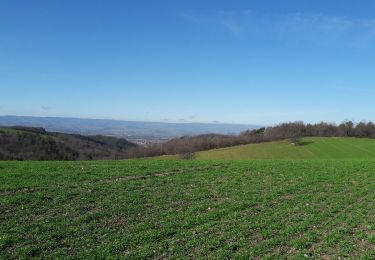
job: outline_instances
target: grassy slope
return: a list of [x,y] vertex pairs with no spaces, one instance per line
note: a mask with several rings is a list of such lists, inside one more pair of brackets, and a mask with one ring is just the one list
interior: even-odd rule
[[248,161],[173,161],[135,160],[131,161],[55,162],[0,162],[0,258],[61,257],[101,258],[110,256],[154,258],[190,256],[196,258],[236,256],[251,257],[307,257],[326,258],[342,256],[375,258],[375,160],[318,160],[278,161],[270,160]]
[[[220,160],[225,159],[229,160],[236,159],[240,160],[253,159],[338,159],[361,158],[375,158],[375,139],[359,138],[334,138],[311,137],[303,139],[305,145],[299,146],[292,145],[287,141],[271,142],[265,143],[244,145],[219,149],[210,150],[197,153],[197,159],[210,160]],[[179,156],[163,156],[157,158],[168,159],[175,159]]]

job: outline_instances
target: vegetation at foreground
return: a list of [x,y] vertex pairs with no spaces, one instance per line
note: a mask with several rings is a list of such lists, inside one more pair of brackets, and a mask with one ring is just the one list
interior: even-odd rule
[[[307,138],[302,138],[299,144],[292,143],[288,140],[255,144],[242,145],[206,151],[195,153],[195,158],[203,160],[239,160],[262,159],[358,159],[375,158],[375,139],[359,138],[319,137],[305,137]],[[175,155],[169,155],[156,157],[154,159],[179,159],[182,157]]]
[[284,140],[287,139],[296,139],[303,137],[348,137],[371,138],[375,138],[375,125],[371,122],[361,122],[356,124],[351,121],[347,121],[337,125],[323,122],[316,124],[305,124],[302,122],[297,122],[285,123],[270,127],[246,131],[238,135],[226,135],[210,134],[195,136],[186,136],[179,138],[173,139],[165,143],[142,147],[141,146],[132,148],[126,151],[127,158],[144,157],[193,153],[195,152],[247,144]]
[[39,257],[54,258],[62,257],[85,258],[124,257],[132,258],[199,257],[253,257],[257,258],[276,257],[307,257],[326,258],[345,257],[375,259],[375,160],[343,160],[327,161],[323,160],[273,161],[179,161],[128,160],[122,161],[42,162],[0,162],[0,259]]
[[0,160],[80,160],[103,159],[119,159],[125,157],[124,153],[128,148],[135,147],[136,145],[124,139],[120,139],[112,137],[102,136],[85,136],[74,134],[68,134],[49,132],[42,128],[24,127],[20,126],[18,127],[0,128]]

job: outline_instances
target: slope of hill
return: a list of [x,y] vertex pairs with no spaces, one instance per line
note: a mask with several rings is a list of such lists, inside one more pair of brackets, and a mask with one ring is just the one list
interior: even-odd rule
[[[366,158],[375,158],[375,139],[363,138],[348,138],[326,137],[308,137],[302,139],[302,145],[293,145],[288,140],[255,144],[243,145],[200,152],[196,153],[196,158],[204,160],[237,160],[260,159],[325,159]],[[168,159],[177,159],[179,156],[163,156],[155,158]]]
[[69,118],[59,117],[41,117],[19,116],[0,116],[0,126],[10,126],[19,125],[35,127],[43,127],[48,131],[79,134],[86,135],[103,135],[130,138],[154,137],[163,139],[168,138],[178,137],[186,135],[196,135],[209,133],[228,134],[238,134],[243,131],[260,127],[256,125],[230,124],[214,123],[174,123],[152,122],[131,121],[92,119]]
[[42,128],[20,127],[13,127],[11,128],[0,128],[0,160],[80,160],[103,159],[114,159],[123,158],[125,149],[137,146],[136,145],[124,139],[119,139],[114,137],[98,136],[85,136],[73,134],[67,134],[48,132]]

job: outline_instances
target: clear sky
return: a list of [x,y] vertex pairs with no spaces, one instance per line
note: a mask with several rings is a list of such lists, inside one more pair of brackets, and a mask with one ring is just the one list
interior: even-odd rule
[[59,116],[176,122],[207,122],[250,123],[270,125],[285,121],[302,120],[306,122],[356,120],[375,120],[375,1],[315,0],[243,0],[198,0],[181,1],[175,0],[124,0],[120,1],[104,0],[100,1],[90,0],[0,0],[0,115]]

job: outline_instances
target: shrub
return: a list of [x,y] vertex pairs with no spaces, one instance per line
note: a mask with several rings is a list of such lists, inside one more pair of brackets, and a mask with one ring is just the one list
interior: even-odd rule
[[184,153],[180,154],[180,159],[185,160],[192,160],[196,158],[196,154],[193,152],[186,152],[188,153]]
[[302,145],[302,139],[297,137],[294,137],[290,139],[290,143],[293,145],[298,146]]

